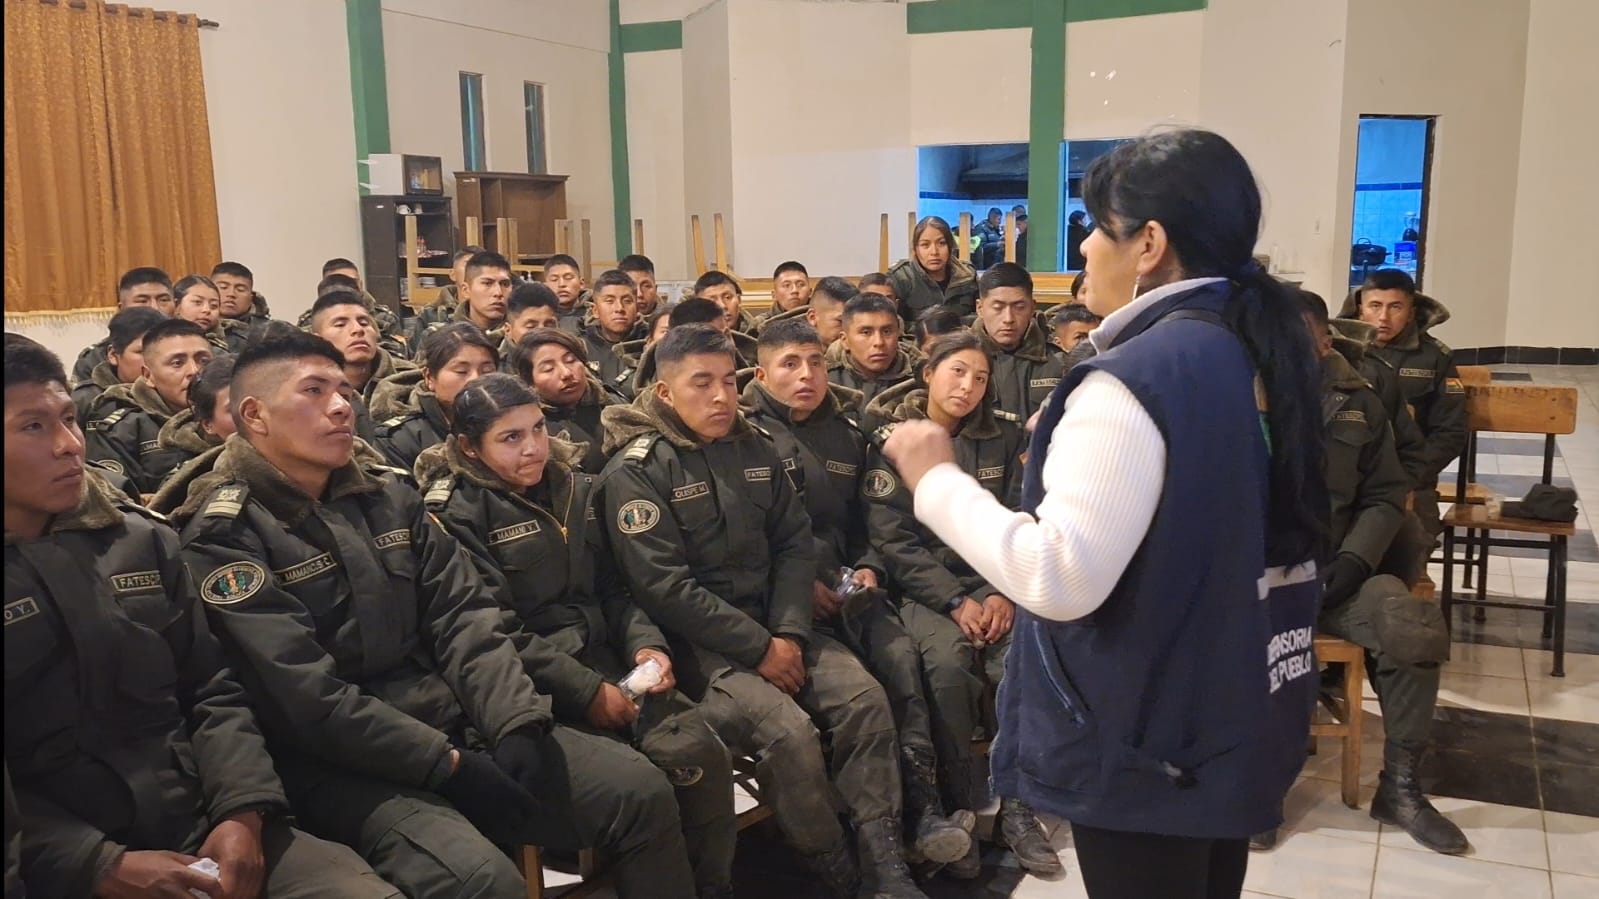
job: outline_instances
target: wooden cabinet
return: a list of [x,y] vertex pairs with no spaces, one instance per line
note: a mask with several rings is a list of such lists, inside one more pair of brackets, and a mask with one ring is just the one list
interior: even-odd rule
[[501,217],[518,220],[518,253],[522,256],[547,256],[555,252],[555,220],[566,218],[565,175],[539,175],[515,173],[475,172],[455,172],[455,181],[459,232],[465,240],[467,217],[476,217],[481,224],[484,247],[490,251],[505,252],[495,221]]
[[416,219],[419,244],[419,262],[427,267],[449,268],[454,250],[454,219],[451,198],[435,195],[386,195],[361,197],[361,221],[364,249],[363,277],[366,288],[373,297],[403,317],[412,313],[401,305],[408,299],[405,295],[405,220],[408,215]]

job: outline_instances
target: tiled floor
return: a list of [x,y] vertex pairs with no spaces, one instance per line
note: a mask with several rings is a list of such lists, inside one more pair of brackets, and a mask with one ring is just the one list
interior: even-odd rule
[[[1377,824],[1366,814],[1381,763],[1382,729],[1377,700],[1368,696],[1362,762],[1362,809],[1345,808],[1338,795],[1339,755],[1335,741],[1324,738],[1287,800],[1285,832],[1277,850],[1252,854],[1244,895],[1296,899],[1488,899],[1599,899],[1599,551],[1593,550],[1594,514],[1579,502],[1579,526],[1587,536],[1571,543],[1566,678],[1551,678],[1551,656],[1536,613],[1490,609],[1478,624],[1468,609],[1456,608],[1454,657],[1445,665],[1433,752],[1424,775],[1437,805],[1464,829],[1473,846],[1468,856],[1444,857],[1425,850],[1402,832]],[[1599,366],[1495,366],[1497,379],[1575,385],[1580,393],[1578,433],[1558,440],[1555,475],[1587,497],[1599,497]],[[1061,825],[1052,832],[1069,872],[1061,882],[1047,882],[1022,874],[1005,851],[988,851],[982,878],[966,885],[936,879],[924,887],[934,899],[993,897],[1069,899],[1086,896],[1070,845],[1069,829]],[[741,836],[737,869],[738,895],[784,899],[819,895],[771,835],[756,829]],[[1478,478],[1512,499],[1541,476],[1541,439],[1493,438],[1484,442]],[[1488,590],[1506,599],[1542,601],[1543,559],[1497,554],[1490,559]]]

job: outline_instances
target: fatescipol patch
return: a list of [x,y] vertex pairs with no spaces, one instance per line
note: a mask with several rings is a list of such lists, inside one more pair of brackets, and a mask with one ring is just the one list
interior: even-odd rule
[[648,500],[639,499],[627,502],[620,507],[617,514],[617,527],[622,533],[631,535],[646,532],[653,528],[660,518],[660,510],[656,504]]
[[876,499],[884,498],[892,494],[897,486],[897,481],[893,475],[882,469],[872,469],[866,474],[863,489],[866,496]]
[[228,564],[218,569],[205,579],[200,588],[201,598],[210,604],[225,605],[238,603],[257,593],[266,582],[266,573],[260,565],[250,561],[241,561]]

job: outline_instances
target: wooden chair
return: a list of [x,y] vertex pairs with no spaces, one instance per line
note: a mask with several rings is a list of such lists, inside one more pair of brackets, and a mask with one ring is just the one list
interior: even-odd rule
[[[1460,490],[1457,484],[1438,484],[1439,502],[1445,504],[1460,502],[1479,504],[1485,503],[1491,491],[1476,483],[1475,456],[1474,452],[1463,452],[1460,462],[1460,468],[1465,471],[1466,486],[1464,491]],[[1458,366],[1457,372],[1463,387],[1485,387],[1492,385],[1491,370],[1488,366]],[[1459,500],[1462,495],[1465,499]]]
[[[1456,504],[1443,518],[1443,576],[1440,596],[1445,617],[1452,627],[1451,606],[1456,603],[1483,608],[1533,609],[1543,614],[1543,638],[1553,640],[1554,658],[1552,676],[1564,677],[1566,590],[1568,540],[1577,533],[1575,524],[1502,517],[1489,519],[1486,506],[1467,504]],[[1556,436],[1575,432],[1578,397],[1576,387],[1491,384],[1484,386],[1467,386],[1468,447],[1457,477],[1457,496],[1466,494],[1468,471],[1472,470],[1479,432],[1538,434],[1545,437],[1542,483],[1552,484]],[[1486,598],[1486,570],[1491,547],[1539,549],[1548,552],[1545,601],[1540,605],[1492,600]],[[1477,558],[1464,562],[1477,565],[1476,596],[1468,599],[1456,599],[1452,593],[1458,531],[1465,531],[1465,544],[1475,552]],[[1495,537],[1494,532],[1525,535],[1529,537]]]
[[1338,691],[1331,695],[1319,693],[1320,706],[1332,720],[1313,721],[1310,730],[1311,737],[1327,736],[1338,737],[1341,743],[1341,791],[1343,802],[1350,808],[1359,808],[1362,728],[1362,706],[1364,671],[1364,650],[1358,645],[1320,633],[1313,639],[1316,658],[1322,663],[1344,663],[1344,675]]

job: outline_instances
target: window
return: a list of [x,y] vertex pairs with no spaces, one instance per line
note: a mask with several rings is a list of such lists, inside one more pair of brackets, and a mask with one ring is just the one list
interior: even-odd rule
[[548,174],[545,119],[544,85],[525,81],[524,95],[528,165],[528,173],[533,174]]
[[486,171],[486,152],[485,148],[482,74],[461,72],[459,76],[460,82],[461,112],[464,168],[469,171]]
[[1408,272],[1420,287],[1424,272],[1431,163],[1434,141],[1434,117],[1427,116],[1362,115],[1359,120],[1349,285],[1357,288],[1372,270],[1394,267]]

